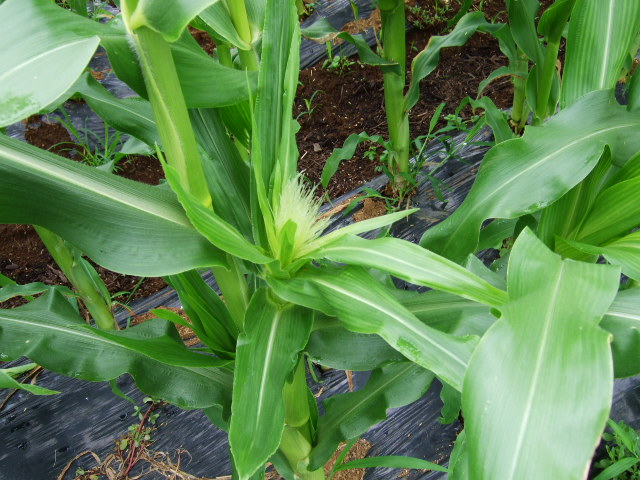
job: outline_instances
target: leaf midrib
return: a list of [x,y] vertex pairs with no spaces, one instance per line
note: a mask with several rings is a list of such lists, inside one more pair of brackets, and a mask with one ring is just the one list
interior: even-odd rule
[[520,458],[534,403],[534,398],[541,375],[543,361],[548,347],[548,339],[550,332],[556,305],[565,268],[565,264],[561,262],[559,271],[552,291],[552,295],[547,304],[547,308],[544,316],[543,329],[543,333],[534,364],[535,366],[531,381],[529,384],[529,391],[524,406],[520,431],[518,432],[514,452],[512,458],[512,463],[507,478],[513,478],[517,467],[520,462]]

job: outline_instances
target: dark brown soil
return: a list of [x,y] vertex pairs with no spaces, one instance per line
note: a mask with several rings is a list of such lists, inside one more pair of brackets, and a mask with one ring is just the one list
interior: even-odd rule
[[[363,132],[387,138],[387,128],[384,110],[383,77],[380,69],[360,64],[353,58],[354,63],[347,71],[340,74],[322,69],[322,61],[301,73],[294,115],[299,116],[301,130],[297,137],[300,154],[299,168],[313,182],[319,184],[325,161],[335,148],[340,148],[350,134]],[[441,102],[447,103],[442,115],[453,113],[466,96],[476,97],[479,83],[498,67],[507,64],[507,60],[500,52],[497,41],[488,35],[476,34],[469,41],[466,46],[442,50],[439,67],[421,82],[421,99],[409,114],[412,137],[426,134],[433,114]],[[367,144],[359,146],[353,159],[344,162],[328,186],[328,196],[334,199],[380,174],[375,163],[363,157]],[[426,47],[432,35],[442,35],[447,25],[444,20],[407,33],[407,63],[408,81],[413,57]],[[512,104],[513,87],[509,79],[505,78],[490,85],[483,93],[492,98],[498,107],[505,108]],[[504,2],[487,1],[484,11],[488,19],[503,14]],[[461,118],[468,120],[472,113],[470,108],[464,108]],[[433,16],[433,2],[426,2],[429,15]],[[306,103],[314,95],[310,113]],[[324,195],[324,190],[320,187],[316,193]]]
[[[312,104],[313,112],[299,116],[301,130],[297,136],[300,152],[300,170],[314,182],[319,183],[324,163],[334,148],[341,146],[348,135],[363,132],[387,136],[384,109],[382,73],[377,69],[356,63],[342,75],[323,70],[320,64],[302,71],[294,115],[299,115],[306,110],[304,99],[309,99],[317,91]],[[475,35],[466,46],[443,51],[440,65],[421,85],[421,100],[410,114],[411,129],[414,136],[426,133],[432,114],[441,101],[446,103],[445,113],[452,113],[466,95],[475,96],[479,82],[498,66],[506,64],[495,41],[488,36]],[[50,284],[68,283],[30,226],[0,225],[0,273],[22,284],[38,281]],[[365,147],[361,146],[353,159],[343,164],[329,186],[329,195],[333,198],[351,190],[379,174],[374,163],[362,157]],[[38,118],[29,120],[25,137],[30,143],[73,159],[79,155],[68,146],[71,139],[65,128],[58,124],[43,123]],[[119,163],[117,174],[125,177],[150,184],[157,184],[164,174],[156,158],[136,157]],[[427,44],[431,35],[442,34],[447,25],[443,20],[419,30],[415,29],[407,35],[408,68],[409,72],[411,58]],[[138,277],[122,276],[97,267],[111,293],[131,291],[139,281]],[[512,88],[509,79],[492,85],[486,92],[502,108],[511,103]],[[145,279],[132,298],[147,296],[164,287],[165,283],[160,279]],[[503,1],[489,0],[484,3],[488,18],[494,18],[503,8]],[[209,51],[213,44],[199,32],[193,31],[194,36],[203,42]],[[0,305],[2,307],[14,306],[19,303],[14,300]],[[468,109],[462,112],[466,119],[471,114]],[[125,295],[116,299],[122,301],[129,296]],[[427,2],[429,10],[434,2]]]

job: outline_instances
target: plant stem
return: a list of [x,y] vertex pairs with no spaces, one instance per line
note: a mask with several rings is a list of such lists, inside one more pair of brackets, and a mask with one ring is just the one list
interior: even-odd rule
[[81,258],[78,250],[56,234],[42,227],[34,226],[37,232],[46,247],[62,271],[79,295],[98,327],[104,330],[114,330],[116,327],[109,300],[99,290],[107,291],[106,286],[97,284],[101,281],[96,271],[93,276],[86,270],[87,266],[92,269],[88,263],[79,261]]
[[296,478],[306,480],[325,480],[323,468],[313,471],[307,470],[308,458],[313,446],[310,408],[309,407],[308,388],[306,380],[304,356],[300,356],[292,381],[286,383],[283,392],[285,407],[285,420],[286,424],[279,448],[287,459],[290,466],[296,474]]
[[534,124],[538,125],[544,122],[548,114],[548,107],[551,90],[556,71],[556,65],[558,56],[558,52],[560,44],[560,38],[548,41],[543,68],[540,74],[537,94]]
[[240,269],[237,259],[227,254],[227,258],[230,269],[228,270],[223,267],[214,267],[211,269],[233,320],[237,327],[238,331],[242,331],[244,327],[244,319],[246,310],[249,303],[249,297],[247,284],[244,275]]
[[162,35],[146,27],[139,27],[133,34],[140,60],[150,101],[168,164],[177,170],[182,186],[194,196],[205,206],[210,207],[212,202],[207,186],[195,138],[169,45]]
[[[227,0],[227,4],[232,21],[241,39],[248,44],[252,45],[252,40],[252,36],[245,4],[243,0]],[[251,71],[257,71],[259,67],[257,54],[252,46],[247,50],[238,47],[238,53],[245,68]]]
[[217,55],[219,63],[224,66],[231,68],[233,67],[233,61],[232,61],[230,45],[222,43],[217,46]]
[[390,158],[389,170],[395,174],[395,183],[401,188],[405,182],[404,177],[396,174],[409,172],[409,156],[410,136],[408,112],[404,108],[405,69],[406,57],[405,32],[406,28],[404,6],[403,0],[380,0],[379,5],[382,21],[382,38],[385,60],[396,62],[400,65],[400,74],[388,71],[383,73],[385,106],[390,141],[394,151]]
[[[514,91],[513,100],[513,106],[511,114],[512,121],[519,132],[527,121],[526,95],[526,79],[518,76],[513,78]],[[518,59],[514,67],[516,72],[524,72],[528,71],[528,59],[520,49],[518,49]]]

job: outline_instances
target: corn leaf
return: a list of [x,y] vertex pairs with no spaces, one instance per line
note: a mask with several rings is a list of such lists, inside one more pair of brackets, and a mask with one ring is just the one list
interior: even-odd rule
[[333,322],[326,320],[320,325],[316,322],[305,351],[314,363],[339,370],[364,371],[370,371],[389,363],[393,363],[406,360],[401,354],[386,343],[383,339],[376,335],[356,333],[348,330],[334,320]]
[[490,312],[490,307],[449,293],[433,290],[421,293],[399,290],[393,293],[403,306],[425,324],[438,330],[458,336],[473,335],[482,336],[496,319]]
[[165,163],[164,167],[167,179],[177,195],[194,227],[216,247],[234,256],[259,264],[269,263],[274,260],[264,253],[261,248],[251,243],[232,225],[219,216],[211,209],[204,206],[192,195],[181,186],[176,170]]
[[212,198],[214,209],[224,220],[232,224],[247,239],[252,239],[252,233],[250,203],[250,170],[247,164],[240,156],[238,149],[230,139],[217,111],[212,109],[199,109],[190,111],[190,116],[195,134],[199,145],[203,168]]
[[178,39],[190,21],[202,11],[220,0],[176,0],[167,3],[163,0],[123,0],[123,9],[125,9],[130,17],[130,28],[134,30],[141,27],[147,27],[162,34],[167,42],[173,42]]
[[205,282],[197,271],[191,271],[166,277],[167,282],[177,291],[181,304],[200,339],[216,352],[219,357],[226,358],[235,350],[235,344],[238,334],[237,328],[225,304],[218,294]]
[[451,293],[492,306],[501,305],[507,301],[507,294],[453,262],[409,242],[392,238],[383,238],[372,240],[367,240],[354,236],[345,236],[321,249],[317,255],[339,262],[383,270],[412,283],[426,286]]
[[25,390],[35,395],[53,395],[61,392],[48,389],[34,384],[18,382],[14,377],[27,372],[37,367],[36,363],[32,363],[18,367],[4,368],[0,368],[0,389],[6,388],[9,389]]
[[224,2],[218,1],[200,12],[199,19],[203,22],[216,33],[216,35],[231,45],[233,45],[245,50],[249,49],[250,45],[242,40],[236,30]]
[[505,27],[503,24],[489,24],[484,18],[482,12],[473,12],[467,14],[459,21],[454,29],[449,34],[442,36],[432,36],[426,48],[423,50],[413,59],[411,68],[412,72],[410,85],[405,97],[405,110],[410,110],[418,102],[420,94],[420,81],[430,74],[437,67],[441,50],[446,47],[462,46],[467,42],[471,35],[477,31],[487,32],[496,35]]
[[564,109],[582,96],[594,90],[614,88],[618,79],[632,43],[636,38],[640,21],[640,3],[634,0],[583,0],[578,2],[572,13],[566,45],[566,60],[562,82],[561,105]]
[[16,358],[24,355],[47,369],[67,376],[92,381],[102,381],[114,379],[125,373],[131,374],[142,391],[150,395],[164,399],[181,407],[190,409],[211,407],[217,405],[224,406],[228,411],[230,404],[232,376],[228,371],[220,368],[229,362],[193,352],[186,349],[173,325],[162,320],[151,320],[126,330],[115,332],[102,331],[89,326],[58,292],[50,292],[24,306],[9,310],[0,310],[0,352],[4,358]]
[[611,266],[563,260],[544,246],[529,229],[525,229],[514,245],[508,268],[508,290],[511,302],[501,308],[502,315],[482,338],[469,363],[462,392],[469,455],[470,477],[476,479],[506,480],[527,478],[533,470],[539,478],[581,479],[587,469],[608,417],[613,389],[613,372],[609,343],[610,335],[597,325],[615,297],[619,279],[619,269]]
[[612,264],[620,266],[624,274],[635,280],[640,281],[640,231],[636,231],[613,242],[602,245],[592,245],[585,243],[572,241],[564,239],[564,241],[574,248],[590,255],[604,255],[607,260]]
[[143,276],[160,276],[212,265],[227,265],[223,253],[211,245],[193,228],[173,193],[166,189],[143,185],[57,156],[0,134],[0,190],[2,197],[0,204],[0,223],[40,224],[68,241],[104,267],[122,273]]
[[481,225],[488,218],[514,218],[537,211],[558,199],[584,178],[597,164],[606,145],[611,148],[614,163],[621,160],[625,161],[640,149],[640,139],[633,134],[640,126],[640,116],[627,111],[616,103],[609,91],[598,91],[587,95],[570,107],[562,111],[542,126],[527,128],[523,137],[507,141],[493,147],[486,155],[473,187],[463,203],[451,216],[425,233],[420,242],[422,246],[457,262],[461,262],[476,249]]
[[281,307],[270,301],[266,289],[256,291],[248,307],[245,320],[245,331],[239,336],[234,379],[234,394],[229,435],[230,447],[240,479],[248,479],[278,448],[284,427],[285,415],[283,397],[283,389],[287,378],[294,368],[300,352],[306,344],[312,325],[312,313],[298,306]]
[[54,2],[45,2],[33,0],[7,0],[0,7],[0,44],[4,45],[0,52],[0,64],[2,68],[0,75],[0,127],[7,126],[43,109],[55,101],[70,88],[85,68],[97,48],[99,41],[94,22],[56,6]]
[[429,387],[434,377],[432,373],[410,362],[389,365],[373,371],[366,385],[361,389],[355,392],[335,395],[324,401],[325,414],[319,418],[317,433],[318,442],[310,454],[310,469],[314,470],[323,466],[335,451],[340,443],[358,437],[374,425],[386,419],[388,409],[406,405],[420,398]]
[[114,96],[88,73],[84,73],[78,80],[72,89],[82,97],[96,114],[106,123],[117,130],[140,139],[152,148],[157,144],[162,145],[157,129],[150,103],[146,100],[138,97],[123,98],[121,99]]
[[535,21],[540,5],[539,0],[507,0],[506,4],[513,38],[518,46],[534,64],[542,65],[544,58],[544,52],[539,40],[536,28]]
[[599,325],[613,335],[612,349],[614,361],[614,368],[616,377],[625,377],[640,374],[640,360],[639,356],[640,348],[640,288],[633,288],[619,292]]
[[640,190],[640,177],[635,177],[615,184],[601,192],[594,201],[594,205],[575,237],[577,241],[598,245],[603,243],[615,237],[626,233],[640,224],[640,206],[636,200]]
[[355,46],[359,57],[362,63],[374,66],[380,66],[384,72],[388,71],[400,74],[400,69],[397,63],[386,60],[374,52],[361,34],[351,35],[346,32],[340,32],[333,27],[326,18],[322,17],[308,27],[301,30],[302,35],[319,43],[323,43],[330,42],[337,38],[350,43]]
[[354,332],[379,335],[390,345],[410,360],[432,371],[442,379],[458,390],[461,388],[461,380],[477,338],[473,336],[457,337],[442,332],[424,324],[399,303],[388,290],[364,270],[358,267],[348,267],[342,270],[333,268],[325,269],[313,268],[291,280],[269,279],[269,284],[278,295],[292,302],[319,310],[328,315],[337,317],[346,328]]

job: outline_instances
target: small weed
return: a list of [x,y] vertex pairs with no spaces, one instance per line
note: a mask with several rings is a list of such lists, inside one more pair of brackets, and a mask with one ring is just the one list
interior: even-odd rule
[[425,30],[428,26],[447,21],[452,8],[449,1],[434,0],[434,4],[433,13],[430,13],[428,9],[417,4],[413,6],[407,6],[407,16],[411,24],[416,28],[420,30]]
[[333,55],[333,48],[331,42],[326,42],[327,52],[328,58],[323,62],[322,69],[337,73],[338,75],[342,75],[350,70],[351,68],[356,62],[349,59],[348,57],[339,55]]
[[306,115],[310,118],[317,105],[316,106],[312,106],[314,98],[320,93],[324,93],[324,91],[320,90],[315,90],[309,99],[303,99],[305,106],[306,110],[303,111],[297,115],[296,120],[297,120],[303,116]]
[[593,480],[640,480],[640,434],[632,428],[623,422],[615,422],[612,420],[608,420],[608,425],[612,430],[612,434],[605,432],[602,438],[606,442],[605,447],[607,454],[609,458],[603,459],[596,463],[597,468],[604,469]]
[[[121,133],[112,129],[107,123],[104,123],[104,139],[87,127],[76,128],[67,112],[63,109],[60,109],[65,119],[55,118],[59,123],[65,127],[76,140],[76,142],[64,142],[58,145],[68,145],[67,151],[75,151],[80,155],[82,162],[92,166],[105,168],[110,171],[114,170],[118,161],[120,161],[125,155],[118,152],[121,141]],[[93,148],[90,146],[93,142]]]

